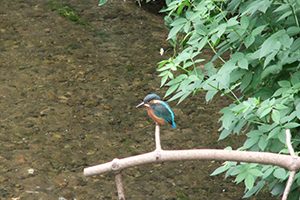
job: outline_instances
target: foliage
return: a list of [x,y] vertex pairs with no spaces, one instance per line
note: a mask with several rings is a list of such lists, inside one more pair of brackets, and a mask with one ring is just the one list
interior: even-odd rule
[[[161,86],[169,86],[164,97],[171,96],[170,100],[176,100],[180,103],[190,95],[202,91],[206,91],[206,101],[210,101],[216,94],[225,95],[233,99],[232,104],[222,109],[220,140],[234,134],[246,133],[246,140],[239,150],[264,151],[288,154],[285,142],[285,129],[290,128],[292,132],[292,143],[296,151],[300,151],[300,135],[297,129],[300,125],[300,62],[300,29],[299,24],[300,0],[256,0],[250,1],[234,0],[230,1],[220,0],[166,0],[167,7],[163,11],[167,13],[165,20],[170,29],[168,39],[174,48],[174,56],[158,63],[158,71],[161,78]],[[226,176],[236,176],[235,183],[244,182],[246,188],[244,197],[249,197],[258,193],[266,185],[273,195],[281,195],[288,177],[288,172],[281,168],[263,165],[229,162],[225,162],[223,166],[217,169],[213,174],[214,175],[226,172]],[[298,199],[300,192],[300,173],[298,173],[292,187],[289,199]],[[212,57],[207,59],[203,53],[208,48],[213,53]]]
[[69,5],[65,4],[60,1],[56,0],[52,0],[48,2],[48,3],[50,7],[53,11],[57,11],[59,15],[60,15],[65,18],[78,24],[85,25],[86,23],[85,21],[81,19],[81,18],[76,10]]
[[[107,3],[107,0],[98,0],[98,6],[101,6]],[[142,0],[136,0],[136,3],[137,1],[140,6],[141,6],[141,1],[144,1]],[[151,1],[156,1],[154,0],[143,0],[147,3],[149,3]]]

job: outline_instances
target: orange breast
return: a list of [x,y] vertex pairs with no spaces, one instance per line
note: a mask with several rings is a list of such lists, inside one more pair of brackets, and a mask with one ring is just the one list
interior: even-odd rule
[[160,118],[156,116],[151,108],[147,107],[147,112],[150,117],[156,122],[161,125],[164,125],[165,124],[165,120],[162,118]]

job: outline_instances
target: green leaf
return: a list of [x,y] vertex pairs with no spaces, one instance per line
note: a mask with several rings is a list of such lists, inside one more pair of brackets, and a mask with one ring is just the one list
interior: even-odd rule
[[250,174],[249,173],[246,177],[244,182],[247,189],[249,190],[253,188],[255,180],[254,176]]
[[229,128],[232,124],[232,123],[236,116],[235,115],[231,110],[231,109],[227,107],[223,109],[222,110],[223,116],[221,118],[222,122],[222,126],[226,129],[229,130]]
[[288,4],[283,4],[281,5],[273,11],[274,13],[277,12],[283,11],[289,9],[290,8]]
[[289,27],[287,30],[287,34],[291,37],[300,33],[300,27],[296,26],[291,26],[293,27]]
[[238,61],[238,66],[243,69],[248,69],[248,61],[245,57],[239,60]]
[[284,130],[283,129],[277,134],[279,135],[277,135],[279,140],[282,144],[286,144],[286,135]]
[[262,58],[272,53],[273,52],[278,52],[281,46],[281,44],[277,39],[276,37],[269,37],[262,45],[260,51],[260,58]]
[[165,84],[168,79],[168,75],[164,75],[166,76],[163,76],[161,80],[161,84],[160,86],[161,88],[164,84],[165,86]]
[[180,25],[182,25],[186,23],[188,21],[186,20],[188,19],[184,18],[180,17],[182,18],[178,18],[171,23],[170,25],[173,27]]
[[247,191],[243,197],[244,198],[248,198],[254,195],[255,194],[256,194],[262,189],[265,184],[265,182],[266,181],[262,180],[258,182],[256,186],[255,186],[250,190]]
[[249,25],[249,17],[244,15],[245,16],[242,16],[240,21],[241,25],[241,26],[243,29],[247,29]]
[[299,120],[300,118],[300,104],[299,102],[296,106],[296,115]]
[[185,92],[181,91],[180,91],[177,93],[170,99],[167,101],[173,101],[179,98],[185,94]]
[[185,33],[189,33],[191,25],[191,22],[187,22],[187,24],[186,22],[183,28],[183,29]]
[[99,0],[98,2],[98,6],[102,6],[102,5],[106,4],[107,0]]
[[253,36],[260,35],[262,32],[267,26],[268,25],[262,25],[256,28],[252,31]]
[[260,138],[258,137],[250,137],[252,138],[248,138],[245,142],[243,146],[244,149],[248,149],[252,147],[253,145],[257,144],[257,143]]
[[281,127],[277,126],[279,127],[275,127],[268,135],[267,139],[276,138],[277,136],[281,131],[282,130]]
[[167,91],[166,92],[165,96],[163,97],[166,97],[170,95],[174,92],[175,92],[178,87],[179,87],[179,83],[175,84],[169,87]]
[[300,46],[300,38],[297,38],[293,43],[291,46],[291,51],[293,52],[299,50]]
[[278,124],[279,124],[280,120],[280,112],[278,110],[274,109],[273,108],[272,115],[271,116],[273,121]]
[[259,116],[261,118],[265,117],[267,115],[271,112],[272,108],[273,107],[269,107],[265,109],[264,109]]
[[265,179],[270,176],[273,172],[274,171],[274,167],[270,167],[263,173],[263,177],[261,178]]
[[172,39],[174,39],[177,34],[181,29],[184,25],[185,24],[180,24],[182,25],[175,26],[171,29],[168,35],[168,36],[167,40]]
[[213,171],[210,175],[210,176],[214,176],[220,174],[224,172],[230,168],[230,165],[224,165],[220,167],[219,167]]
[[284,88],[291,87],[291,85],[289,81],[283,80],[284,81],[280,81],[279,80],[278,85]]
[[267,136],[266,135],[262,135],[259,140],[258,145],[259,148],[263,151],[264,151],[268,144]]
[[232,132],[229,130],[225,129],[224,128],[220,134],[219,138],[218,139],[219,141],[224,139],[228,137]]
[[220,25],[219,24],[218,29],[217,36],[220,38],[224,33],[226,30],[227,26],[225,23]]
[[[244,181],[248,173],[244,172],[239,174],[238,174],[235,180],[235,181],[237,184],[243,181],[243,179]],[[237,172],[239,172],[238,170]]]
[[217,94],[218,90],[210,90],[208,91],[207,92],[205,98],[207,102],[211,100],[212,100],[213,97]]
[[261,172],[262,171],[257,168],[251,168],[249,171],[249,173],[253,175],[254,177],[258,177],[263,176],[263,173]]
[[188,90],[190,91],[185,91],[184,93],[180,98],[178,102],[179,105],[184,99],[186,99],[192,92],[192,90]]
[[269,0],[256,0],[254,1],[253,1],[249,4],[247,5],[246,10],[242,12],[242,15],[250,15],[250,16],[259,11],[265,13],[267,9],[268,9],[272,2]]
[[300,84],[300,71],[296,72],[292,75],[291,80],[292,85],[294,86],[298,84],[299,82]]
[[275,52],[274,50],[273,52],[266,56],[266,58],[264,62],[264,69],[273,59],[274,61],[274,59],[277,54],[276,50]]
[[240,87],[243,92],[247,87],[248,87],[252,80],[252,73],[248,71],[243,77],[241,81],[241,83]]
[[[271,74],[272,75],[278,74],[280,73],[282,69],[282,64],[281,66],[278,62],[278,64],[276,64],[269,66],[265,69],[264,70],[261,75],[261,77],[262,79],[269,78]],[[268,56],[267,57],[267,58],[272,55],[272,54]]]
[[246,134],[247,136],[252,138],[253,137],[259,137],[264,133],[258,130],[253,130],[251,131]]
[[227,22],[227,26],[229,27],[234,26],[240,23],[237,21],[237,16],[234,17],[230,18]]
[[300,126],[300,124],[295,122],[291,122],[286,124],[285,123],[284,128],[289,129],[295,128]]
[[173,85],[181,82],[187,78],[189,77],[185,74],[182,74],[178,76],[174,79],[173,79],[166,84],[168,86],[172,86]]
[[291,15],[292,15],[292,11],[288,11],[286,12],[282,15],[280,16],[276,22],[280,22],[279,21],[288,17]]
[[286,171],[282,168],[277,168],[273,173],[274,177],[278,178],[279,179],[284,180],[285,179],[287,175]]
[[251,34],[249,35],[245,38],[244,43],[246,47],[247,48],[248,48],[252,45],[255,40],[255,37]]
[[197,47],[199,51],[203,49],[203,47],[207,44],[208,40],[208,39],[207,35],[206,37],[203,37],[197,45]]
[[294,111],[288,115],[286,115],[280,119],[281,124],[282,123],[286,123],[291,121],[295,119],[296,117],[296,111]]
[[276,183],[274,187],[272,188],[271,193],[273,196],[277,196],[283,193],[285,186],[285,184]]

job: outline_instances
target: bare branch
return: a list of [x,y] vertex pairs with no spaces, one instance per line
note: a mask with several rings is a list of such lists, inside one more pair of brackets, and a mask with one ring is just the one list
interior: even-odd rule
[[125,200],[125,196],[122,180],[122,176],[121,172],[118,172],[117,174],[116,172],[115,179],[117,189],[118,197],[119,200]]
[[300,157],[296,156],[291,143],[291,136],[290,129],[286,130],[286,141],[289,152],[292,155],[286,155],[263,152],[252,152],[232,150],[206,149],[177,150],[162,150],[160,140],[160,128],[158,124],[156,124],[155,131],[155,139],[156,149],[151,152],[121,159],[115,158],[110,162],[90,167],[84,169],[84,176],[90,176],[107,172],[114,171],[116,172],[115,180],[117,187],[119,200],[125,200],[124,190],[123,188],[121,176],[121,170],[131,167],[146,164],[159,162],[193,160],[210,160],[231,161],[266,164],[269,164],[282,167],[290,171],[290,175],[283,195],[282,200],[286,200],[288,196],[295,174],[300,168]]
[[291,136],[290,129],[286,129],[286,142],[288,149],[289,152],[291,156],[295,156],[295,154],[294,150],[292,146],[291,140]]
[[162,148],[161,147],[160,132],[160,128],[158,123],[156,123],[155,130],[155,138],[156,150],[161,150]]
[[287,200],[289,192],[290,192],[290,189],[292,185],[296,172],[297,171],[291,171],[289,177],[289,178],[286,185],[282,198],[282,200]]
[[[289,155],[285,155],[272,153],[262,152],[251,152],[232,150],[205,149],[192,149],[190,150],[161,150],[159,159],[157,156],[157,152],[155,151],[147,153],[129,157],[118,160],[118,170],[120,170],[131,167],[146,164],[160,162],[172,161],[195,160],[209,160],[232,161],[266,164],[276,165],[292,171],[298,170],[300,167],[300,157],[293,157]],[[84,175],[88,176],[105,173],[106,172],[112,171],[112,166],[114,162],[113,161],[91,167],[89,167],[84,169]]]
[[[282,198],[282,200],[287,200],[288,196],[289,193],[295,176],[296,172],[297,171],[293,170],[289,172],[291,173],[290,174],[287,182],[286,185]],[[291,134],[290,129],[286,129],[286,142],[288,149],[289,152],[293,159],[297,159],[297,155],[296,157],[294,150],[292,146],[291,139]]]

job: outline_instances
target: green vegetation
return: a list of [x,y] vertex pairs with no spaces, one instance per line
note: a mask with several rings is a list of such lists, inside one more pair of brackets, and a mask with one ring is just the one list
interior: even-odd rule
[[[189,96],[202,91],[206,92],[206,98],[208,102],[218,95],[226,96],[232,99],[232,104],[220,110],[222,114],[219,141],[235,134],[246,134],[247,138],[239,150],[260,151],[279,153],[288,153],[285,138],[285,129],[292,129],[292,144],[297,154],[300,150],[300,136],[299,132],[300,122],[300,30],[299,22],[300,0],[255,0],[251,1],[235,0],[230,1],[222,0],[166,0],[167,7],[163,10],[167,15],[164,20],[170,29],[168,39],[174,50],[173,57],[158,63],[158,71],[161,78],[161,86],[169,87],[164,97],[171,96],[170,101],[176,100],[180,103]],[[235,176],[235,183],[245,183],[245,198],[253,196],[265,187],[275,196],[279,196],[283,193],[289,172],[276,166],[230,162],[225,162],[223,166],[216,169],[211,175],[217,175],[224,172],[226,177]],[[298,200],[300,196],[300,173],[297,173],[290,192],[289,200]],[[209,59],[203,54],[203,50],[208,48],[213,55]],[[103,5],[108,0],[99,0],[99,5]]]
[[80,16],[75,9],[70,6],[70,5],[63,3],[60,1],[55,0],[51,0],[50,2],[49,0],[49,8],[50,6],[51,10],[59,12],[58,13],[58,14],[67,19],[78,24],[85,25],[87,24]]
[[177,191],[176,192],[176,199],[179,200],[190,200],[190,199],[187,194],[186,195],[183,191],[179,190]]
[[[161,61],[158,65],[158,71],[161,78],[161,86],[169,86],[165,96],[172,96],[170,100],[178,100],[179,103],[191,95],[202,91],[206,92],[206,100],[210,101],[213,97],[225,95],[233,100],[232,104],[222,109],[220,140],[235,134],[246,134],[247,138],[240,150],[273,152],[278,153],[288,153],[285,141],[285,129],[291,129],[293,147],[297,153],[300,149],[300,137],[299,132],[300,120],[300,30],[299,23],[300,1],[292,0],[256,0],[250,1],[234,0],[230,1],[220,0],[166,0],[167,7],[163,10],[167,15],[164,20],[170,29],[168,39],[174,48],[174,54],[171,58]],[[282,195],[288,175],[287,171],[278,167],[262,165],[231,162],[225,162],[224,165],[214,171],[213,176],[226,171],[226,177],[235,176],[235,183],[244,183],[246,188],[244,197],[249,197],[256,194],[264,187],[268,188],[274,196]],[[300,193],[300,172],[295,178],[289,197],[290,200],[299,199]],[[208,59],[202,53],[205,48],[209,48],[214,56]]]

